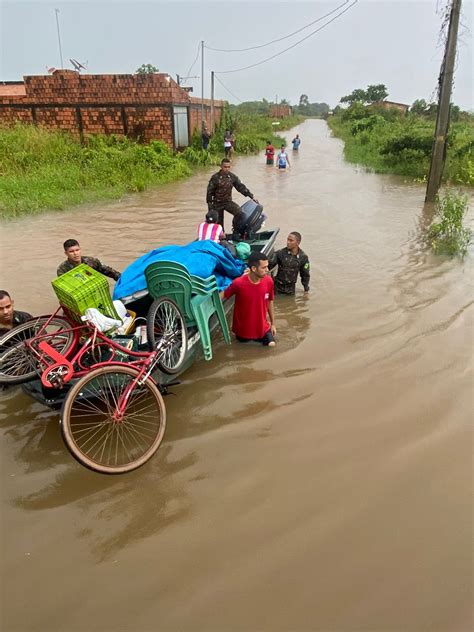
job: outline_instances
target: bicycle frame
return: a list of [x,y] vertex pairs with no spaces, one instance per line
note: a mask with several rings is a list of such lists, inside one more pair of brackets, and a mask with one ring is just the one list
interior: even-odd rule
[[[111,339],[94,327],[86,323],[52,333],[42,333],[52,318],[58,313],[59,308],[45,324],[37,335],[25,343],[29,350],[35,356],[39,366],[44,368],[41,375],[41,383],[48,388],[60,388],[73,379],[81,377],[93,369],[117,364],[135,367],[139,372],[138,381],[144,381],[151,373],[157,362],[159,353],[166,341],[161,341],[155,351],[133,351],[128,349]],[[72,331],[76,339],[69,352],[63,355],[47,342],[62,333],[68,333]],[[112,352],[111,357],[106,360],[86,364],[81,362],[86,354],[92,350],[92,352],[99,347],[105,348]],[[85,332],[89,334],[85,341],[70,358],[80,338],[80,334]],[[115,359],[118,353],[136,360],[121,362]]]

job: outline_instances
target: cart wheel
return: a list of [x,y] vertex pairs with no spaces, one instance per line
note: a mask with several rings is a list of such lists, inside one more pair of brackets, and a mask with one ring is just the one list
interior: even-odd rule
[[63,330],[71,329],[71,324],[66,319],[59,317],[53,317],[48,325],[44,327],[50,317],[41,317],[26,322],[16,327],[9,332],[0,337],[0,384],[8,384],[12,385],[26,382],[38,377],[38,371],[37,362],[24,343],[39,334],[48,336],[47,342],[62,354],[66,354],[76,342],[76,332]]
[[166,425],[166,413],[163,399],[157,387],[151,378],[147,379],[143,385],[136,385],[130,392],[123,416],[117,420],[115,415],[117,403],[126,390],[138,375],[138,370],[128,366],[111,366],[95,369],[78,381],[70,390],[64,403],[61,415],[61,429],[63,438],[70,452],[81,464],[95,471],[108,474],[119,474],[131,471],[139,467],[149,460],[158,449],[163,438]]
[[166,297],[161,297],[153,302],[149,309],[147,316],[147,336],[149,348],[151,351],[155,350],[159,342],[164,339],[164,344],[160,352],[160,357],[158,361],[159,368],[165,373],[171,375],[177,374],[181,369],[185,360],[187,349],[187,332],[185,319],[180,310],[174,301]]

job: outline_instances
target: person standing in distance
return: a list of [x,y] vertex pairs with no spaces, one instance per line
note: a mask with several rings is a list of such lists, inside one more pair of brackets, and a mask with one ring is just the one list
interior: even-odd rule
[[207,128],[207,126],[206,122],[203,122],[201,136],[202,148],[207,151],[211,137],[211,134]]
[[218,222],[224,230],[224,210],[230,213],[234,216],[234,227],[239,225],[239,218],[242,213],[239,205],[232,201],[232,189],[234,188],[243,195],[252,199],[258,204],[258,200],[254,196],[235,174],[230,171],[231,163],[230,159],[224,158],[221,162],[221,166],[220,171],[214,174],[209,180],[206,199],[209,211],[215,210],[218,214]]
[[298,134],[297,133],[295,137],[292,141],[293,151],[298,151],[299,147],[301,143],[301,140]]
[[267,256],[259,252],[254,252],[249,255],[248,262],[249,272],[236,279],[221,293],[221,297],[228,298],[235,295],[232,329],[238,341],[243,343],[255,340],[265,346],[273,347],[276,343],[274,338],[276,331],[274,309],[274,281],[268,273],[268,261]]
[[298,276],[300,275],[305,295],[309,294],[310,270],[310,265],[308,257],[300,247],[301,239],[301,233],[294,231],[288,235],[286,247],[275,252],[271,257],[269,266],[272,270],[275,266],[279,266],[275,279],[275,289],[278,294],[294,295]]

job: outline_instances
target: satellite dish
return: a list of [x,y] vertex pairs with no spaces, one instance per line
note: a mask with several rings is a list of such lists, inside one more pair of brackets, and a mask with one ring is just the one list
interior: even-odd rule
[[81,70],[82,69],[86,70],[86,66],[74,59],[70,59],[69,61],[70,61],[75,71],[80,72]]

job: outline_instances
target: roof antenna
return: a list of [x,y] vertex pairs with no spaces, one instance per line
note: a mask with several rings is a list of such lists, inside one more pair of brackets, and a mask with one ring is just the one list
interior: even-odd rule
[[80,73],[81,69],[85,70],[87,69],[86,66],[81,63],[75,59],[71,59],[69,60],[73,67],[76,72]]

